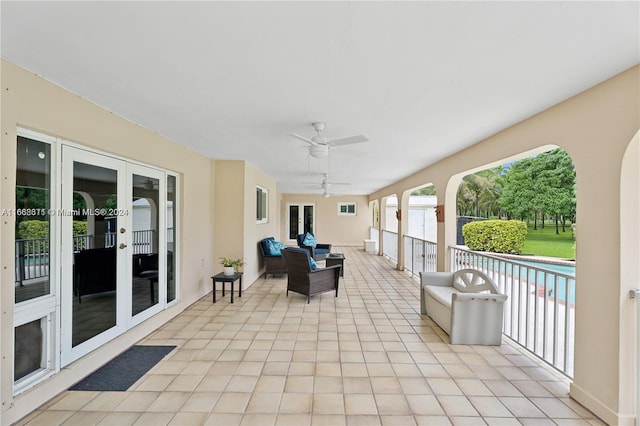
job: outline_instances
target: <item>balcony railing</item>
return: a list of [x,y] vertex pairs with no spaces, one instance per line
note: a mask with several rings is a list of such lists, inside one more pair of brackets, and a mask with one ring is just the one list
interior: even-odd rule
[[15,240],[15,283],[21,285],[26,281],[49,276],[49,238],[38,238],[40,239]]
[[[48,238],[42,238],[38,239],[20,239],[15,241],[15,283],[21,285],[26,281],[48,277],[50,267],[49,244]],[[142,254],[153,253],[154,230],[142,230],[140,231],[133,231],[133,250],[134,254]],[[94,235],[83,234],[73,236],[73,249],[75,253],[84,250],[94,248]],[[111,233],[106,233],[104,247],[108,248],[116,246],[117,234],[113,232]]]
[[397,232],[393,232],[385,230],[382,231],[383,241],[383,255],[386,256],[393,261],[397,262],[398,257],[397,252],[398,254],[398,236]]
[[404,241],[404,248],[405,270],[411,271],[414,276],[417,276],[421,271],[434,272],[437,270],[437,244],[433,242],[418,238],[405,235],[403,239]]
[[509,296],[505,306],[505,313],[503,329],[504,334],[527,349],[532,353],[569,377],[573,376],[575,317],[575,276],[532,265],[495,256],[480,253],[452,246],[451,251],[451,271],[469,268],[481,270],[492,278],[501,292]]

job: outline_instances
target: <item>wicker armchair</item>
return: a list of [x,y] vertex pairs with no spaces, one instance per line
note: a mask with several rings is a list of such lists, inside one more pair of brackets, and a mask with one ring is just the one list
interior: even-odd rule
[[312,258],[317,261],[324,260],[331,250],[331,244],[323,244],[319,243],[315,246],[304,245],[304,242],[306,234],[299,234],[296,239],[299,247],[305,249],[309,251]]
[[287,269],[286,264],[283,257],[280,254],[276,255],[270,254],[267,248],[268,242],[269,240],[274,241],[274,237],[269,237],[262,240],[258,243],[259,249],[262,255],[264,261],[265,273],[265,279],[270,273],[273,277],[274,274],[287,274]]
[[320,268],[312,270],[311,265],[309,251],[301,248],[286,248],[281,251],[287,265],[288,274],[287,283],[287,297],[290,290],[307,296],[307,303],[310,303],[310,297],[321,293],[335,290],[335,298],[338,294],[339,276],[341,266],[337,265],[326,268]]

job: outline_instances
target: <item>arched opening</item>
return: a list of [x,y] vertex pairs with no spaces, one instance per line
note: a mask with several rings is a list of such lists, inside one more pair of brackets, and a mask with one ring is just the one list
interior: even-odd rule
[[[640,419],[640,311],[639,300],[634,291],[640,288],[640,265],[638,261],[640,257],[640,222],[637,215],[640,210],[640,130],[632,139],[623,157],[621,172],[620,196],[620,282],[622,295],[634,293],[636,304],[624,297],[621,304],[620,337],[621,342],[636,342],[635,351],[620,352],[623,357],[626,352],[629,356],[621,360],[621,372],[631,371],[635,370],[635,374],[620,374],[620,389],[627,390],[620,393],[626,399],[621,401],[621,405],[631,407],[635,406],[636,419]],[[635,352],[634,356],[630,355]]]
[[[508,337],[571,378],[574,370],[575,306],[576,295],[574,227],[569,225],[575,223],[576,199],[575,167],[567,152],[555,146],[546,146],[452,177],[447,188],[447,208],[455,208],[456,216],[455,226],[447,224],[451,271],[471,267],[487,273],[495,282],[501,292],[509,296],[505,309],[503,333]],[[492,220],[483,226],[492,226],[491,230],[481,230],[474,235],[469,227],[469,239],[465,240],[464,227],[468,222]],[[501,245],[495,242],[499,239],[506,243]]]
[[405,217],[407,221],[405,232],[403,236],[404,269],[415,275],[422,271],[437,271],[438,216],[438,200],[436,188],[429,183],[404,192],[403,198],[408,198]]

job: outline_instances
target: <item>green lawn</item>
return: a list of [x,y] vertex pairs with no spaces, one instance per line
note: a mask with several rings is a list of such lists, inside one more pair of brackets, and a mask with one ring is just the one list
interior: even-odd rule
[[562,233],[562,227],[558,236],[555,232],[555,227],[553,223],[547,223],[543,230],[539,225],[537,230],[533,230],[533,225],[529,225],[527,235],[522,252],[522,254],[555,257],[567,259],[575,259],[574,238],[570,226],[566,226],[566,231]]

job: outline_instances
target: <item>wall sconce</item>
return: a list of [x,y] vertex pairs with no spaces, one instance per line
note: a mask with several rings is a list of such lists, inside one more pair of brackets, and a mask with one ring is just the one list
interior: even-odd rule
[[444,222],[444,205],[439,205],[435,207],[436,218],[437,222]]

